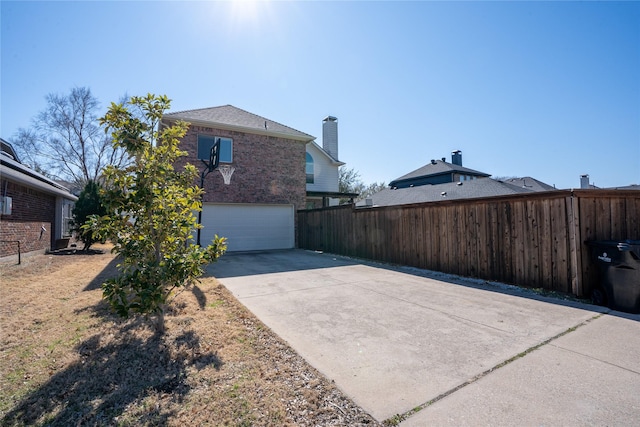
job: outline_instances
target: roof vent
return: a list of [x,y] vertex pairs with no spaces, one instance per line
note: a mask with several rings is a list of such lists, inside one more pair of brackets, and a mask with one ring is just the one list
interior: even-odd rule
[[446,162],[446,158],[444,157],[443,156],[441,160],[443,161],[441,162]]
[[462,180],[461,182],[460,180],[457,184],[458,186],[462,186],[463,184]]
[[435,165],[436,164],[436,160],[434,159],[433,159],[430,161],[432,162],[430,163]]
[[441,192],[441,196],[444,197],[448,196],[447,195],[447,193],[448,192],[445,191]]

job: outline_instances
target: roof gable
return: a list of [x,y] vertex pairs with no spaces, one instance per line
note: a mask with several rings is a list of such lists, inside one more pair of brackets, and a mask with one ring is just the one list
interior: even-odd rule
[[287,138],[307,142],[316,139],[312,136],[258,115],[246,111],[231,105],[225,105],[216,107],[188,110],[165,114],[164,118],[174,120],[181,120],[195,124],[206,125],[212,127],[220,127],[226,129],[239,131]]
[[311,154],[317,152],[325,158],[326,158],[329,163],[334,165],[337,166],[341,166],[345,164],[344,162],[338,161],[336,160],[331,156],[321,147],[314,141],[310,141],[312,142],[307,143],[307,152],[312,152]]
[[415,170],[392,181],[391,181],[390,185],[403,181],[432,176],[454,173],[461,173],[463,174],[481,177],[487,177],[491,176],[488,174],[440,160],[433,160],[428,164],[423,166]]

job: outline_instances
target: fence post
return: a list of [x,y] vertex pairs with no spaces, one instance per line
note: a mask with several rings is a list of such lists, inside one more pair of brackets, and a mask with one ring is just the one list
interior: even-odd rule
[[583,289],[582,282],[582,274],[581,261],[582,257],[581,250],[582,246],[580,228],[579,202],[572,189],[571,195],[566,198],[569,237],[570,243],[570,258],[571,280],[571,289],[573,294],[582,298]]
[[0,242],[7,243],[17,243],[18,253],[18,265],[21,264],[21,250],[20,241],[18,240],[0,240]]

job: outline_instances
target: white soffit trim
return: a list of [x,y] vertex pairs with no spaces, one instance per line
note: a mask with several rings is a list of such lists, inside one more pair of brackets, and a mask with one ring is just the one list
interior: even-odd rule
[[176,121],[180,120],[196,126],[206,127],[253,134],[269,136],[273,136],[285,139],[293,140],[307,143],[316,138],[311,136],[307,137],[293,135],[254,128],[231,125],[199,120],[190,120],[174,118],[168,118],[166,117],[162,120],[172,121]]

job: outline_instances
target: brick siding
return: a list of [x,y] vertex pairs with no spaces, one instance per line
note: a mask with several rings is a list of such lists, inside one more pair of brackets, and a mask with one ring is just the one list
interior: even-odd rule
[[189,156],[181,159],[179,167],[188,162],[194,165],[201,172],[204,167],[203,162],[197,159],[197,138],[199,134],[233,139],[233,165],[236,169],[228,186],[224,184],[222,175],[217,171],[210,173],[205,179],[204,190],[205,188],[204,202],[235,203],[293,204],[295,210],[304,209],[306,193],[305,154],[306,142],[264,135],[259,135],[192,125],[181,142],[180,148],[188,152]]
[[[2,179],[1,184],[2,194],[12,198],[13,206],[12,215],[0,215],[0,257],[17,254],[18,250],[17,244],[9,241],[20,241],[20,248],[23,253],[38,250],[47,250],[53,246],[52,238],[55,234],[55,219],[56,197],[13,182]],[[41,234],[42,225],[46,230]]]

